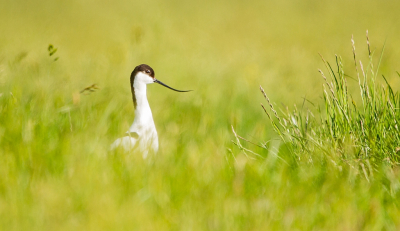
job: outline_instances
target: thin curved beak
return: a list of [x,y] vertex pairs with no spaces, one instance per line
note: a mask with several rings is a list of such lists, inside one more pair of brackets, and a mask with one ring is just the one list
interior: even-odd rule
[[167,85],[156,79],[155,78],[154,83],[157,83],[172,90],[179,92],[189,92],[193,90],[179,90],[172,88]]

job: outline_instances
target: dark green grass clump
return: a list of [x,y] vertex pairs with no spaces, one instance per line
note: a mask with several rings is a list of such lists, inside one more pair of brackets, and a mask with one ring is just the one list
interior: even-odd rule
[[333,66],[321,56],[332,80],[330,82],[323,72],[319,70],[325,81],[323,99],[323,107],[318,107],[318,117],[309,110],[305,112],[296,108],[291,113],[288,109],[279,116],[262,88],[261,90],[268,102],[273,113],[277,120],[273,119],[263,105],[262,106],[270,119],[274,129],[289,148],[294,157],[298,160],[317,161],[322,155],[323,159],[331,161],[336,164],[347,163],[353,167],[357,166],[361,169],[367,179],[374,169],[384,163],[393,166],[399,164],[400,139],[398,122],[400,118],[400,94],[394,91],[384,76],[382,75],[385,84],[379,85],[377,80],[379,66],[383,52],[375,69],[373,62],[373,58],[367,34],[368,55],[369,61],[368,66],[364,69],[363,63],[357,59],[353,38],[352,40],[356,77],[360,91],[360,98],[354,97],[349,93],[347,79],[352,77],[345,72],[341,57],[336,55],[336,62]]

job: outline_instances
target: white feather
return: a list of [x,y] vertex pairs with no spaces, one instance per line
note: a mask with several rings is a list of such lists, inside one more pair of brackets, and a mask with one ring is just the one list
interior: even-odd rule
[[133,84],[137,105],[135,111],[135,116],[134,120],[127,133],[129,134],[136,133],[138,137],[126,136],[115,140],[111,146],[111,150],[121,147],[124,151],[128,152],[133,151],[140,151],[145,159],[149,152],[149,151],[155,153],[158,151],[158,137],[149,103],[148,102],[146,94],[147,89],[146,85],[154,82],[154,79],[147,75],[139,71],[136,76]]

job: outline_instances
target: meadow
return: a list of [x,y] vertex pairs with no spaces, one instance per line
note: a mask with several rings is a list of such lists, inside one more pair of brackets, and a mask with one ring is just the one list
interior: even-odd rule
[[[23,1],[0,0],[0,230],[398,230],[400,226],[400,197],[399,138],[396,131],[399,105],[400,15],[400,2],[394,0],[380,1],[318,1],[312,0],[262,1],[258,0],[240,1],[126,1]],[[148,64],[155,70],[156,78],[177,89],[193,89],[188,93],[178,93],[154,84],[148,86],[148,97],[159,135],[160,152],[144,161],[140,155],[108,152],[110,144],[128,129],[134,118],[134,112],[129,83],[129,76],[134,67],[142,63]],[[357,69],[354,60],[352,34],[355,43]],[[269,101],[260,92],[261,85]],[[369,47],[365,30],[369,31]],[[365,67],[361,71],[360,59]]]

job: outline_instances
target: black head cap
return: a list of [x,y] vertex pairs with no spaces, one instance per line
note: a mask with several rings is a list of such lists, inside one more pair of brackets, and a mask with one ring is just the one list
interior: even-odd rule
[[141,64],[141,65],[136,66],[131,75],[131,79],[135,77],[138,72],[141,72],[146,74],[152,77],[153,78],[155,77],[155,73],[154,71],[149,65],[145,64]]

